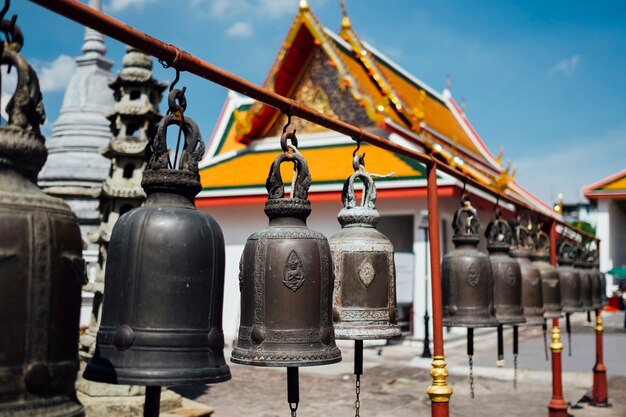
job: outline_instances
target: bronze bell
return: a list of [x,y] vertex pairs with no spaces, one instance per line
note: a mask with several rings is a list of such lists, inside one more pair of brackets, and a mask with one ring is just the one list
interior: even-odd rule
[[[95,354],[84,373],[86,379],[109,383],[157,386],[222,382],[232,377],[223,355],[222,308],[223,301],[225,248],[221,229],[212,217],[195,209],[194,197],[201,190],[198,163],[204,152],[204,145],[197,126],[191,118],[182,116],[185,100],[182,91],[174,89],[168,99],[171,112],[159,122],[156,134],[149,144],[146,157],[148,161],[142,184],[147,196],[145,206],[127,212],[117,221],[111,235],[105,278],[106,283],[101,324],[98,334]],[[177,168],[170,168],[170,156],[166,141],[167,127],[177,123],[184,134],[183,151]]]
[[[364,154],[355,156],[353,162],[354,172],[346,181],[343,188],[342,197],[344,207],[337,216],[342,229],[331,237],[329,241],[334,268],[335,282],[333,297],[333,312],[335,335],[337,339],[363,340],[368,339],[385,339],[400,336],[401,332],[397,324],[395,285],[395,270],[393,246],[389,239],[375,228],[380,216],[375,208],[376,190],[372,177],[364,168]],[[357,206],[354,187],[354,180],[360,178],[364,185],[362,204]]]
[[544,313],[541,274],[538,268],[531,262],[529,258],[533,248],[533,242],[531,233],[532,225],[523,226],[519,218],[514,228],[514,235],[513,244],[510,253],[516,259],[520,266],[522,278],[522,298],[524,309],[524,314],[527,320],[527,325],[544,325]]
[[596,251],[594,250],[592,260],[592,270],[598,277],[600,283],[599,287],[599,291],[601,303],[601,308],[605,307],[608,303],[608,297],[606,293],[606,275],[599,270],[599,258]]
[[559,249],[558,257],[559,265],[558,269],[561,283],[561,296],[564,313],[572,313],[584,311],[583,306],[583,301],[581,295],[581,278],[578,270],[573,267],[576,257],[576,253],[574,248],[569,242],[563,242]]
[[443,322],[445,326],[460,327],[495,327],[498,323],[494,314],[493,293],[493,280],[491,263],[487,254],[477,249],[479,238],[478,232],[479,224],[476,211],[472,206],[468,197],[464,196],[461,207],[455,212],[452,223],[454,231],[453,240],[456,247],[444,256],[442,262],[442,286]]
[[592,287],[590,271],[586,266],[587,251],[580,245],[577,249],[577,256],[574,263],[574,267],[580,275],[580,284],[581,282],[580,291],[583,311],[589,312],[593,311],[594,307],[592,297]]
[[[310,203],[307,198],[311,178],[306,161],[297,149],[295,130],[281,136],[281,145],[284,153],[278,156],[271,166],[266,184],[269,195],[265,205],[265,212],[269,219],[269,227],[250,236],[244,248],[240,264],[241,312],[238,340],[231,357],[232,362],[248,365],[292,367],[321,365],[340,362],[341,354],[335,343],[332,319],[333,269],[328,241],[322,234],[307,228],[305,221],[311,211]],[[293,184],[290,198],[285,198],[284,186],[280,173],[280,164],[287,161],[294,163],[297,175]]]
[[604,299],[606,296],[606,284],[602,282],[603,278],[603,274],[598,269],[599,264],[595,250],[589,251],[588,262],[588,267],[590,271],[590,275],[592,280],[592,301],[594,305],[594,309],[598,310],[603,308],[605,304]]
[[558,318],[562,316],[563,305],[561,299],[561,286],[559,273],[555,267],[549,262],[550,256],[550,237],[540,229],[534,236],[534,251],[530,254],[534,265],[538,268],[541,276],[544,313],[544,318]]
[[527,322],[524,316],[522,300],[522,279],[519,263],[509,255],[510,246],[512,237],[512,232],[508,222],[501,219],[500,211],[498,210],[494,219],[487,226],[485,233],[492,269],[494,285],[494,301],[495,315],[499,324],[518,324]]
[[36,184],[37,176],[48,156],[39,127],[46,119],[37,76],[32,68],[19,53],[23,43],[22,33],[14,21],[2,20],[1,24],[7,39],[1,53],[1,63],[17,69],[17,87],[7,106],[8,122],[0,128],[0,382],[0,415],[15,417],[39,416],[58,417],[84,416],[83,408],[77,399],[74,386],[79,367],[78,356],[79,319],[81,298],[81,287],[85,282],[84,262],[81,256],[82,242],[77,218],[62,200],[45,195]]

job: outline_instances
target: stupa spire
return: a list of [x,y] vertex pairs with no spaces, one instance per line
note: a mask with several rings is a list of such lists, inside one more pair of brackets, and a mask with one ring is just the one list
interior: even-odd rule
[[[84,36],[84,42],[82,48],[83,53],[88,56],[94,54],[100,56],[104,56],[107,51],[104,41],[104,36],[98,32],[86,26]],[[93,8],[98,11],[102,11],[102,0],[89,0],[89,6]]]

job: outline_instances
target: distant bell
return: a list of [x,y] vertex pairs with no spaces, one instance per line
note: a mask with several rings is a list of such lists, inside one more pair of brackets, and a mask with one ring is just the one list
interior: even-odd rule
[[531,254],[531,258],[534,264],[539,270],[541,276],[544,313],[544,318],[558,318],[562,316],[563,307],[561,299],[561,287],[560,276],[556,268],[549,262],[550,256],[550,237],[544,232],[540,230],[534,235],[534,241],[535,245],[534,250]]
[[574,247],[567,242],[563,242],[559,248],[558,257],[559,265],[558,269],[561,283],[561,296],[564,313],[572,313],[584,311],[583,306],[583,301],[581,297],[581,278],[578,270],[573,267],[576,257],[576,253]]
[[583,311],[594,311],[594,306],[592,296],[592,279],[589,267],[588,269],[586,260],[587,256],[587,251],[582,247],[580,246],[576,249],[577,255],[573,265],[580,276],[581,288],[581,298]]
[[452,227],[454,231],[453,240],[456,247],[444,256],[442,262],[442,284],[443,322],[445,326],[460,327],[496,327],[498,323],[494,314],[493,295],[493,283],[491,262],[487,254],[477,249],[479,238],[478,232],[479,224],[476,211],[471,205],[469,198],[464,197],[461,207],[454,214]]
[[[338,339],[360,340],[365,339],[385,339],[400,336],[401,332],[397,324],[395,285],[395,270],[393,246],[389,239],[375,228],[380,216],[375,208],[376,190],[372,177],[364,169],[363,155],[356,155],[353,162],[354,172],[345,182],[342,195],[344,208],[339,212],[338,217],[342,229],[329,239],[335,274],[335,286],[333,300],[333,311],[335,334]],[[362,204],[358,205],[355,198],[354,181],[359,177],[364,185]]]
[[[332,319],[333,269],[328,241],[323,235],[308,228],[305,222],[311,211],[310,203],[307,199],[311,178],[306,161],[297,149],[295,130],[282,135],[281,143],[284,153],[278,156],[271,166],[266,185],[269,195],[265,205],[265,212],[269,219],[269,227],[250,236],[244,248],[240,264],[241,313],[238,340],[231,357],[232,362],[248,365],[294,367],[330,364],[341,361],[341,354],[335,343]],[[293,182],[290,198],[285,198],[285,192],[279,166],[284,162],[292,162],[298,175]]]
[[[164,386],[223,382],[232,377],[223,355],[222,311],[224,280],[224,241],[220,227],[210,215],[198,212],[194,205],[195,195],[201,190],[198,163],[204,152],[204,145],[197,126],[191,118],[183,117],[184,146],[177,168],[168,168],[170,155],[166,141],[167,126],[180,123],[175,111],[161,119],[156,135],[149,144],[148,166],[141,183],[147,195],[145,206],[129,211],[116,222],[112,232],[106,269],[102,321],[98,333],[95,355],[84,371],[85,379],[116,384]],[[180,98],[180,90],[170,92],[170,110],[174,96]]]
[[529,226],[523,225],[518,221],[514,228],[514,236],[512,248],[510,254],[516,259],[520,266],[522,277],[522,299],[524,307],[524,314],[527,320],[526,325],[543,325],[544,321],[544,310],[542,284],[540,270],[530,261],[530,255],[533,249],[533,242]]
[[593,302],[596,309],[602,309],[608,303],[608,299],[606,295],[606,280],[604,274],[600,272],[599,267],[599,262],[596,250],[594,250],[590,252],[589,258],[589,266],[591,269],[590,273],[595,284],[594,291],[595,296],[592,297]]
[[495,219],[488,224],[485,233],[493,274],[494,288],[494,300],[495,314],[499,324],[519,324],[527,322],[523,313],[522,294],[522,283],[521,270],[518,262],[509,255],[510,246],[512,238],[512,231],[507,221],[500,219],[500,212],[497,210]]
[[5,33],[0,64],[12,67],[17,80],[14,95],[8,100],[2,97],[8,116],[8,122],[3,121],[0,131],[0,416],[13,417],[41,416],[46,417],[75,417],[84,415],[83,408],[76,398],[75,383],[79,367],[78,354],[79,320],[81,300],[81,287],[85,282],[84,262],[81,256],[82,244],[78,220],[63,201],[44,194],[36,184],[38,174],[46,160],[48,154],[39,128],[46,118],[36,73],[18,52],[22,45],[23,37],[18,25],[2,19],[2,26]]

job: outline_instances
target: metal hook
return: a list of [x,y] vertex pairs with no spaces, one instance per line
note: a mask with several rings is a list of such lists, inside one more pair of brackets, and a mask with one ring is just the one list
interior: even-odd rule
[[353,159],[355,159],[354,158],[359,150],[360,150],[361,142],[360,138],[357,138],[353,140],[355,140],[357,145],[352,155]]
[[169,89],[170,93],[174,88],[175,86],[178,82],[180,78],[180,71],[177,67],[176,70],[175,68],[176,72],[175,78],[171,84],[170,84]]
[[469,192],[466,191],[467,185],[467,176],[464,176],[463,187],[461,194],[461,200],[460,202],[462,207],[466,202],[470,201],[469,200]]
[[287,117],[287,122],[285,126],[283,128],[282,134],[284,135],[286,132],[288,127],[290,126],[291,122],[291,116],[290,112],[286,112],[288,113],[285,113]]

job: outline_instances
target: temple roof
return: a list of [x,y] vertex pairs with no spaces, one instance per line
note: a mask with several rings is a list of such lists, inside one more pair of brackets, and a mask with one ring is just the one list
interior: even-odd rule
[[583,194],[588,199],[611,198],[626,198],[626,170],[623,170],[604,179],[596,183],[583,188]]
[[[515,197],[553,215],[551,208],[514,183],[514,173],[509,166],[502,168],[500,158],[490,152],[448,90],[439,93],[359,38],[345,15],[338,35],[323,27],[308,7],[301,7],[292,24],[264,83],[264,87],[330,116],[343,120],[415,150],[432,152],[436,157],[464,174],[498,191],[504,190]],[[228,190],[246,193],[262,192],[267,169],[279,150],[278,139],[287,117],[271,106],[231,93],[225,104],[201,165],[203,191],[199,198],[217,195]],[[326,138],[320,133],[329,131],[293,117],[298,128],[298,138],[313,135],[311,141],[301,140],[300,148],[309,162],[315,183],[340,185],[351,174],[350,153],[354,148],[354,141],[332,132]],[[375,147],[367,147],[368,170],[375,172],[395,171],[397,176],[387,181],[389,186],[409,186],[407,181],[422,177],[425,169],[419,164]]]

